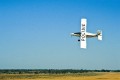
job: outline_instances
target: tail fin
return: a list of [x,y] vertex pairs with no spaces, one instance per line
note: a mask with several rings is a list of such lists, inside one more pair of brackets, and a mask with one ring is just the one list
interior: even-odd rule
[[98,40],[102,40],[102,31],[100,30],[97,31],[98,39]]

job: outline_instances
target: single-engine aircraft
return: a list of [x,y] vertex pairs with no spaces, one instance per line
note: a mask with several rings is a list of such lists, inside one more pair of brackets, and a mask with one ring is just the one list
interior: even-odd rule
[[86,32],[87,20],[88,19],[82,18],[81,21],[81,32],[71,33],[71,36],[74,36],[81,37],[77,40],[80,41],[80,47],[86,49],[86,44],[87,46],[86,42],[86,38],[90,38],[97,37],[99,39],[97,40],[102,40],[102,31],[100,30],[96,31],[98,32],[94,34],[95,33],[92,33]]

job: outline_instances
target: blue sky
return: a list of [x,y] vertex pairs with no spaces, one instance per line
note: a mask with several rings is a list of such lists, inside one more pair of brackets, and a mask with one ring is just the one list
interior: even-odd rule
[[[120,47],[119,43],[120,39],[120,5],[120,1],[118,0],[63,0],[0,0],[0,69],[120,69]],[[76,37],[71,37],[70,34],[72,32],[79,32],[80,30],[80,19],[83,18],[87,18],[88,23],[87,26],[87,31],[95,33],[99,29],[103,31],[103,41],[98,41],[97,38],[87,39],[87,49],[80,49],[79,46],[79,42],[77,42],[78,38]]]

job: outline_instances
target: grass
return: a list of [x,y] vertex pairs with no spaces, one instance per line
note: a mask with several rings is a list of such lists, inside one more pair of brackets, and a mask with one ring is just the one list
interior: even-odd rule
[[71,74],[0,74],[0,80],[120,80],[120,73],[115,73],[111,72],[103,73],[104,72],[100,73],[90,72],[89,73],[85,73]]

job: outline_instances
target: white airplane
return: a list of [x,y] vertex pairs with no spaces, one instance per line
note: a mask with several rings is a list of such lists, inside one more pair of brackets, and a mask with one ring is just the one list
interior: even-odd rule
[[96,34],[92,33],[86,32],[87,20],[88,19],[82,18],[81,21],[81,32],[71,33],[71,36],[76,36],[81,38],[77,40],[81,42],[80,47],[85,49],[87,44],[86,43],[86,38],[89,38],[98,37],[98,40],[102,40],[102,31],[98,30]]

